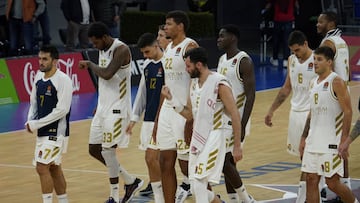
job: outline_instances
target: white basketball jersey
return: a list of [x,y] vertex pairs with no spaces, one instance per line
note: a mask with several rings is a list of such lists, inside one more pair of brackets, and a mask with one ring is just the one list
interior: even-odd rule
[[294,54],[289,57],[289,69],[288,67],[290,81],[292,89],[291,106],[292,111],[306,111],[310,110],[309,91],[311,82],[317,75],[314,69],[314,58],[313,53],[308,59],[301,64],[298,59]]
[[345,41],[339,36],[330,36],[328,37],[323,39],[322,42],[322,44],[325,40],[329,40],[332,41],[336,48],[336,51],[334,59],[334,70],[339,76],[342,79],[346,82],[350,81],[349,80],[349,50],[347,45]]
[[[130,115],[131,111],[131,71],[131,63],[123,66],[115,73],[111,79],[107,80],[99,77],[98,84],[99,92],[97,109],[96,113],[100,113],[101,116],[105,117],[111,114],[118,114],[122,117],[126,117]],[[105,51],[99,50],[99,66],[102,68],[107,68],[113,57],[114,50],[118,47],[125,44],[117,39],[115,39],[113,43],[109,49]]]
[[[192,108],[193,118],[194,116],[195,119],[199,109],[199,105],[201,104],[200,98],[201,100],[201,95],[205,85],[206,85],[206,82],[204,82],[203,86],[199,88],[198,82],[198,78],[195,78],[191,80],[190,91],[190,97]],[[222,121],[225,114],[224,113],[224,106],[220,99],[218,98],[214,106],[213,126],[213,130],[217,129],[222,128],[223,123]],[[222,81],[219,83],[227,86],[230,87],[230,84],[225,81]],[[208,76],[209,77],[214,77],[212,78],[218,77],[214,75]],[[212,74],[216,74],[218,73],[214,73]]]
[[337,153],[339,143],[342,135],[343,117],[343,113],[338,101],[334,93],[332,85],[334,78],[338,76],[336,73],[332,72],[328,77],[319,83],[317,82],[318,78],[317,76],[312,84],[312,88],[310,91],[310,98],[311,114],[310,129],[309,134],[306,140],[306,145],[305,150],[310,152],[321,153]]
[[163,63],[165,75],[165,83],[169,88],[173,96],[180,100],[181,104],[186,105],[189,91],[190,77],[186,70],[186,66],[183,57],[188,46],[191,42],[195,43],[195,41],[189,38],[185,38],[182,42],[177,45],[173,47],[173,42],[169,43],[165,51],[164,52]]
[[[239,74],[240,62],[244,57],[246,57],[250,58],[248,54],[243,51],[241,51],[233,57],[229,59],[227,59],[227,55],[226,53],[221,56],[218,63],[217,72],[223,75],[228,79],[230,83],[232,88],[232,92],[238,109],[241,117],[243,115],[244,107],[246,100],[246,96],[245,94],[243,80]],[[232,126],[227,124],[231,124],[231,120],[228,116],[224,116],[224,128],[232,129]],[[250,123],[250,119],[249,118],[248,123]]]

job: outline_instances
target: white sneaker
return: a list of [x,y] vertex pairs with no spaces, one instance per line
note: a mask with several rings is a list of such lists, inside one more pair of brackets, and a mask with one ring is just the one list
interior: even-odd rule
[[257,203],[257,202],[250,194],[249,197],[250,201],[246,200],[240,200],[241,203]]
[[270,61],[270,63],[274,66],[278,66],[279,64],[278,59],[273,59],[271,56]]
[[283,60],[283,67],[288,67],[288,60]]
[[175,203],[182,203],[184,202],[188,195],[189,191],[188,191],[184,189],[180,186],[178,186],[177,189],[176,194]]

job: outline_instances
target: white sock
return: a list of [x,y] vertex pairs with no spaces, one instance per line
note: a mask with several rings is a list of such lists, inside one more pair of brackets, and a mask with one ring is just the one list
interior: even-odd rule
[[251,200],[248,193],[247,193],[246,189],[244,185],[243,185],[239,188],[235,189],[235,190],[239,196],[240,200],[244,201],[245,202],[250,202]]
[[208,202],[213,202],[215,198],[215,193],[214,192],[207,189],[206,191],[207,191]]
[[239,203],[240,202],[239,197],[240,196],[236,193],[228,193],[227,196],[228,194],[228,199],[229,199],[228,203]]
[[322,189],[327,187],[326,183],[325,176],[321,176],[320,178],[319,185],[319,191],[323,190]]
[[355,199],[354,203],[359,203],[357,199],[355,197]]
[[58,203],[68,203],[68,200],[66,192],[65,194],[59,195],[57,195],[58,201]]
[[344,184],[351,190],[351,182],[349,177],[345,178],[340,178],[340,182]]
[[110,197],[112,197],[117,203],[119,200],[119,184],[110,184]]
[[52,203],[53,195],[52,193],[48,193],[46,194],[42,194],[43,203]]
[[207,202],[212,202],[214,198],[214,196],[213,192],[208,190],[207,187],[207,180],[206,182],[204,177],[203,179],[197,179],[191,180],[191,185],[192,191],[195,196],[195,202],[202,202],[200,203]]
[[154,196],[154,202],[159,203],[163,203],[165,202],[164,199],[162,187],[161,181],[156,181],[158,182],[151,182],[151,184]]
[[135,178],[128,173],[123,167],[122,168],[120,164],[119,167],[119,173],[122,178],[124,181],[126,185],[128,185],[134,183],[135,179]]
[[299,184],[298,192],[297,196],[296,203],[304,203],[306,199],[306,181],[300,181]]

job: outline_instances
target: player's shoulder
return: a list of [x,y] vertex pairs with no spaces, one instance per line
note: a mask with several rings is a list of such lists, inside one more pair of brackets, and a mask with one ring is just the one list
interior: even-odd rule
[[144,69],[148,67],[149,65],[153,60],[149,59],[145,59],[143,63],[143,65]]
[[199,47],[198,43],[193,39],[188,37],[186,37],[184,41],[188,48],[189,47],[193,47],[191,48]]

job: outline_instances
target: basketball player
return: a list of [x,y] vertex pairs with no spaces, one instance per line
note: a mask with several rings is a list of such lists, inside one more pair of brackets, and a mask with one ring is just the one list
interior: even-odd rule
[[337,17],[336,13],[329,11],[325,11],[319,15],[317,25],[316,23],[317,28],[317,32],[324,37],[320,45],[321,46],[327,46],[331,48],[335,52],[334,65],[333,70],[348,84],[349,78],[349,51],[348,47],[346,43],[341,36],[342,31],[337,27]]
[[191,81],[189,97],[186,105],[184,106],[176,95],[165,85],[162,91],[168,101],[178,113],[188,119],[194,118],[194,127],[190,146],[189,169],[189,177],[191,184],[192,191],[195,196],[195,201],[199,203],[212,202],[222,202],[212,191],[207,188],[209,182],[218,183],[220,179],[224,162],[226,150],[222,127],[223,125],[222,118],[227,111],[231,119],[234,136],[233,161],[236,162],[242,159],[242,151],[240,141],[240,133],[241,127],[240,116],[235,103],[230,85],[225,76],[209,70],[207,64],[207,54],[204,48],[199,47],[187,51],[184,57],[187,71],[193,79]]
[[[165,25],[160,25],[158,31],[157,40],[160,47],[162,51],[166,49],[167,45],[171,42],[171,39],[170,38],[166,36],[165,29]],[[187,175],[183,175],[183,183],[179,186],[183,188],[181,190],[183,193],[187,193],[187,196],[190,196],[191,194],[188,189],[189,187],[190,189],[190,184]],[[140,191],[139,192],[140,195],[144,195],[145,196],[150,195],[153,193],[152,188],[150,182],[147,187]],[[154,128],[155,134],[156,132],[157,124],[155,124],[156,128]],[[183,198],[186,198],[185,194]]]
[[329,189],[338,195],[343,202],[358,202],[348,187],[340,182],[340,176],[344,176],[344,164],[343,166],[344,157],[349,155],[346,153],[340,153],[339,147],[349,135],[352,113],[350,96],[346,84],[336,73],[332,71],[333,63],[335,54],[332,49],[326,46],[321,46],[314,51],[314,61],[315,71],[318,75],[311,84],[310,97],[310,112],[306,122],[299,149],[302,157],[302,165],[301,170],[306,173],[306,203],[312,203],[319,202],[319,192],[318,185],[320,180],[320,176],[325,176],[326,183]]
[[130,175],[119,163],[116,157],[116,147],[124,148],[128,146],[129,141],[129,137],[126,133],[125,128],[129,123],[131,111],[131,91],[130,87],[131,65],[131,54],[127,45],[117,39],[112,38],[106,25],[100,22],[95,22],[89,27],[88,34],[91,41],[99,51],[99,66],[90,61],[79,61],[79,68],[82,69],[90,68],[99,78],[99,92],[97,109],[91,124],[89,143],[89,154],[107,166],[110,183],[110,196],[106,203],[114,203],[119,201],[119,172],[125,183],[125,194],[121,203],[130,202],[136,191],[140,189],[143,184],[143,181]]
[[171,38],[166,36],[165,29],[165,25],[160,25],[158,30],[157,39],[159,45],[161,49],[161,50],[165,50],[167,46],[171,41]]
[[[275,112],[288,97],[292,91],[291,102],[291,108],[289,114],[288,134],[287,143],[287,151],[292,155],[299,156],[299,145],[302,132],[304,128],[306,119],[310,109],[310,99],[309,95],[310,83],[316,76],[314,68],[314,60],[313,51],[309,48],[306,36],[300,31],[293,31],[290,35],[288,40],[289,48],[293,54],[288,59],[289,65],[286,79],[282,87],[279,91],[269,110],[265,118],[265,124],[270,127],[273,125],[272,118]],[[304,173],[301,173],[298,194],[296,203],[304,203],[306,199],[306,178]]]
[[[325,11],[320,14],[318,18],[317,27],[317,32],[324,37],[320,45],[321,46],[327,46],[331,48],[335,53],[333,70],[336,73],[344,80],[347,85],[349,81],[349,50],[346,42],[342,39],[341,34],[341,30],[337,28],[337,14],[333,12],[329,11]],[[344,175],[341,179],[341,182],[347,185],[351,190],[351,183],[349,174],[348,161],[347,156],[344,159]]]
[[[160,102],[161,89],[164,84],[164,72],[161,60],[164,55],[159,46],[155,35],[150,33],[145,33],[138,39],[137,45],[140,50],[147,59],[144,63],[144,68],[133,107],[133,111],[131,121],[126,130],[130,135],[136,122],[138,122],[141,115],[144,113],[144,119],[142,125],[140,136],[140,142],[139,149],[146,150],[145,155],[146,164],[147,164],[150,181],[150,189],[146,190],[151,194],[154,193],[154,199],[156,203],[163,203],[164,200],[161,182],[161,175],[159,161],[159,151],[152,137],[154,123],[158,110]],[[141,194],[142,191],[138,192]]]
[[[250,128],[250,123],[249,119],[252,111],[255,98],[255,76],[252,61],[248,54],[243,51],[240,51],[238,47],[238,41],[240,34],[238,26],[229,24],[222,26],[219,32],[219,36],[217,42],[218,49],[225,51],[225,54],[220,57],[217,69],[218,72],[226,77],[232,85],[232,91],[236,102],[237,108],[241,116],[241,143],[244,143],[245,135],[249,134]],[[232,128],[232,123],[230,118],[224,115],[224,123],[223,125],[226,138],[226,156],[223,170],[227,192],[231,203],[243,202],[246,203],[254,201],[252,197],[248,194],[237,170],[235,162],[233,160],[232,151],[234,144],[234,138]]]
[[[190,132],[184,132],[184,128],[191,132],[192,122],[191,120],[187,121],[184,117],[175,112],[171,105],[169,105],[168,101],[165,99],[159,113],[158,124],[156,136],[157,145],[160,150],[160,163],[163,189],[165,201],[167,203],[172,203],[176,194],[177,183],[175,167],[176,158],[178,154],[180,168],[183,174],[188,175],[188,158],[189,146],[188,146],[191,134]],[[190,81],[189,75],[185,69],[185,63],[183,57],[186,51],[199,45],[193,40],[186,37],[186,32],[189,26],[189,20],[187,15],[182,11],[171,11],[166,16],[166,21],[165,28],[166,36],[170,37],[171,41],[164,52],[163,62],[165,74],[165,83],[168,87],[177,97],[181,98],[181,102],[184,106],[187,100]],[[177,195],[177,202],[183,202],[191,188],[185,188],[179,187]]]
[[28,132],[32,133],[37,131],[36,147],[34,154],[34,163],[38,174],[39,174],[41,186],[43,203],[53,203],[53,191],[55,190],[59,203],[68,203],[66,191],[66,183],[61,166],[61,162],[62,154],[66,152],[68,142],[69,130],[69,119],[73,88],[71,79],[57,68],[57,64],[59,57],[59,53],[55,46],[46,45],[40,48],[39,57],[40,70],[36,75],[34,81],[30,98],[30,108],[28,114],[28,119],[25,125]]

